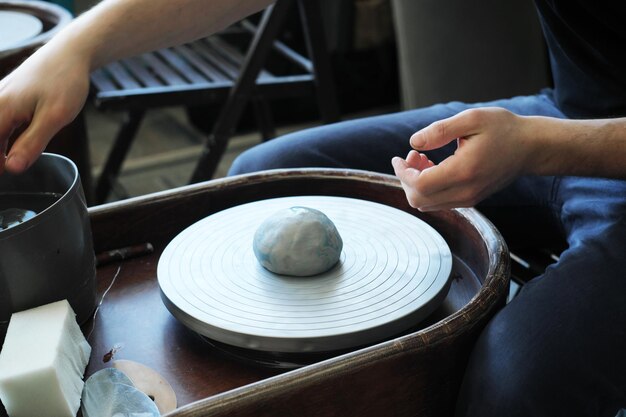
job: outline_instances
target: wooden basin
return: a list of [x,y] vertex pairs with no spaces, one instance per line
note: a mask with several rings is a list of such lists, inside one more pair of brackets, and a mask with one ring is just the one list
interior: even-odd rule
[[[90,208],[96,253],[148,243],[154,247],[153,253],[98,267],[99,292],[104,297],[95,317],[82,327],[93,348],[87,376],[119,359],[133,360],[154,368],[169,381],[177,394],[179,407],[167,416],[375,416],[452,416],[456,396],[471,347],[484,325],[505,302],[509,284],[509,257],[507,247],[496,229],[473,208],[423,214],[409,207],[399,183],[394,177],[360,171],[317,169],[271,171],[211,181],[115,203]],[[379,344],[325,359],[297,369],[286,371],[257,366],[225,356],[174,319],[162,303],[156,279],[156,269],[159,255],[171,239],[192,223],[223,209],[255,200],[294,195],[327,195],[359,198],[393,206],[421,218],[438,230],[452,250],[454,279],[448,296],[436,312],[409,332]]]

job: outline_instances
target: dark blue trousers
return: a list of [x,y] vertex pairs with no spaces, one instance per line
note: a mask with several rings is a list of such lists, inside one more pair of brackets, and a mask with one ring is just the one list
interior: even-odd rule
[[[600,416],[613,417],[626,404],[626,181],[596,178],[524,176],[480,203],[477,208],[493,221],[511,247],[524,242],[562,242],[567,245],[558,262],[524,286],[520,294],[497,314],[482,333],[472,353],[458,401],[457,415],[481,417]],[[390,161],[393,156],[405,156],[410,149],[408,141],[411,134],[437,120],[448,117],[468,108],[490,105],[506,108],[517,114],[565,117],[554,105],[549,90],[540,94],[478,104],[450,103],[420,109],[344,122],[305,130],[280,137],[253,148],[237,158],[230,170],[230,175],[275,168],[318,167],[341,167],[393,173]],[[436,162],[453,152],[454,144],[428,154]]]

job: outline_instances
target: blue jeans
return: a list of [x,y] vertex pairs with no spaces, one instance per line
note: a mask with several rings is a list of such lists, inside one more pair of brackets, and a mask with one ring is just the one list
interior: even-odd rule
[[[524,176],[519,178],[506,188],[481,202],[477,208],[493,221],[511,247],[528,243],[562,242],[566,248],[559,261],[524,286],[521,292],[490,321],[474,347],[461,389],[457,407],[457,416],[497,417],[512,416],[615,416],[620,408],[626,406],[626,218],[626,181],[597,178]],[[409,150],[408,139],[412,133],[433,122],[472,107],[499,106],[518,114],[565,117],[554,105],[549,90],[539,94],[476,104],[454,102],[426,108],[338,123],[292,133],[257,146],[244,153],[232,165],[230,175],[275,168],[304,167],[341,167],[393,173],[390,161],[393,156],[406,156]],[[452,144],[428,155],[435,163],[450,154],[456,145]]]

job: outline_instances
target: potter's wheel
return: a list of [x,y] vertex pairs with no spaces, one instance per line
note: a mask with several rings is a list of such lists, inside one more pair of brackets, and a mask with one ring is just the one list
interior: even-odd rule
[[[157,273],[163,301],[172,314],[186,326],[218,343],[256,351],[294,353],[336,351],[375,343],[396,335],[414,326],[434,310],[443,300],[449,288],[452,256],[447,244],[437,231],[420,219],[390,206],[352,198],[317,196],[303,196],[264,200],[233,207],[207,217],[190,226],[173,239],[160,257]],[[305,206],[321,210],[334,222],[343,239],[344,245],[339,263],[326,273],[311,277],[290,277],[273,274],[262,267],[255,258],[252,248],[253,233],[264,220],[276,211],[293,206]]]

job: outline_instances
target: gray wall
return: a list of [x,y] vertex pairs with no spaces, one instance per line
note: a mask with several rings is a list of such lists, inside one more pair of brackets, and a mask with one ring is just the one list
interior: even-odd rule
[[454,100],[476,102],[522,94],[532,93],[549,84],[546,53],[540,26],[532,0],[392,0],[399,58],[401,94],[404,108],[409,108]]

